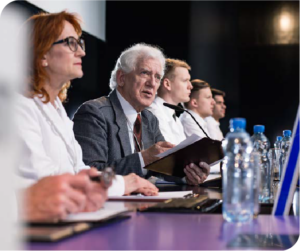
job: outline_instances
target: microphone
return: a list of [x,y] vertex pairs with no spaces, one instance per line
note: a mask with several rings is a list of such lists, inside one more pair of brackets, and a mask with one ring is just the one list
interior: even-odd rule
[[178,106],[173,105],[168,103],[163,103],[163,105],[169,108],[174,110],[187,112],[193,119],[202,131],[206,136],[207,138],[211,139],[207,134],[205,131],[200,125],[191,113],[187,110]]

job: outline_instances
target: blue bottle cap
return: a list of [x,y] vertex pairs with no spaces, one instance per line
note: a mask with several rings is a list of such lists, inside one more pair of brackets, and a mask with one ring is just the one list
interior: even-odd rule
[[232,118],[234,119],[230,119],[230,129],[235,129],[233,130],[240,129],[245,129],[246,127],[246,119],[244,118]]
[[263,125],[254,125],[253,129],[254,131],[254,133],[263,133],[265,130],[265,126]]
[[291,130],[284,130],[283,132],[283,136],[286,137],[290,137],[292,133]]
[[281,141],[282,140],[282,136],[277,136],[277,141]]

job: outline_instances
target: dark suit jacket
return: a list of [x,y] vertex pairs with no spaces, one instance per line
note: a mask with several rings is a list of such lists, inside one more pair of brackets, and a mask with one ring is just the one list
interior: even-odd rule
[[[83,160],[86,165],[93,166],[100,170],[108,166],[114,167],[116,174],[126,175],[133,172],[143,177],[139,157],[137,153],[132,154],[129,137],[127,124],[127,120],[123,111],[115,90],[107,97],[103,97],[86,102],[79,108],[74,117],[74,130],[75,136],[82,148],[83,154]],[[157,118],[149,111],[146,109],[141,112],[142,118],[142,140],[145,149],[160,141],[165,141],[160,131]]]

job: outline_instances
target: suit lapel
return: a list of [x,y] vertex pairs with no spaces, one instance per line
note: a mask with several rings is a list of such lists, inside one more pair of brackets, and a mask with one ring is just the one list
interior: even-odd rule
[[118,127],[118,132],[117,132],[119,139],[121,145],[125,156],[132,154],[132,152],[129,137],[127,121],[126,117],[123,111],[119,100],[116,93],[116,90],[114,90],[110,93],[109,98],[111,103],[114,111],[115,113],[115,121]]
[[153,145],[153,131],[152,133],[149,129],[149,122],[147,116],[145,115],[145,111],[142,111],[142,141],[144,145],[144,149],[148,149],[149,147]]

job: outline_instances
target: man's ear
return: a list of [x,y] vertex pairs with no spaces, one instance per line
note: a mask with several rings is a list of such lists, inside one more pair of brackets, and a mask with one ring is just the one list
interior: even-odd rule
[[162,81],[162,84],[166,90],[171,91],[171,83],[169,79],[168,78],[164,78]]
[[191,106],[196,108],[197,106],[198,108],[198,104],[196,99],[195,98],[191,98],[190,103]]
[[117,72],[116,77],[116,81],[118,86],[123,87],[125,84],[125,74],[120,68]]

